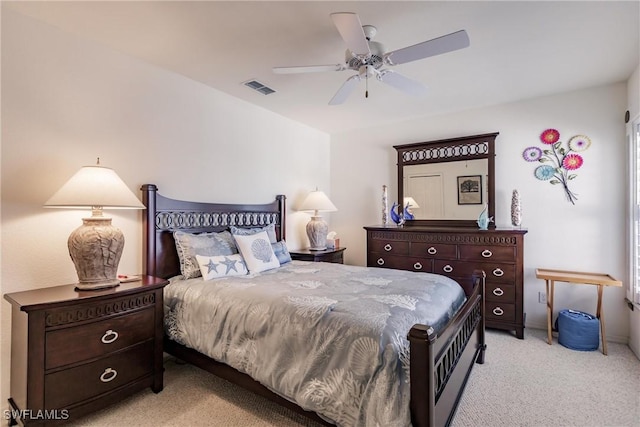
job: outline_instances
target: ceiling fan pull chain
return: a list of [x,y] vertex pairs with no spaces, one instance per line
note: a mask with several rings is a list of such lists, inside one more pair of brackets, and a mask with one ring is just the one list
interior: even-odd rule
[[365,77],[365,98],[368,98],[368,70],[367,68],[367,73]]

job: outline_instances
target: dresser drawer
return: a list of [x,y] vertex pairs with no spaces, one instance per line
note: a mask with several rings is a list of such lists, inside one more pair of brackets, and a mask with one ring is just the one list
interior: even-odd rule
[[124,348],[153,337],[155,332],[154,308],[150,307],[143,310],[99,321],[46,332],[45,368],[49,369],[71,364],[97,357]]
[[432,260],[421,258],[412,257],[408,257],[406,260],[406,265],[403,269],[410,271],[430,273],[433,271],[432,264]]
[[487,282],[513,283],[515,279],[515,265],[511,264],[486,263],[470,262],[447,260],[434,260],[434,273],[443,274],[448,276],[463,277],[472,275],[474,270],[484,270]]
[[457,246],[453,244],[435,244],[420,242],[411,242],[410,255],[413,256],[428,258],[434,258],[457,259]]
[[461,260],[478,261],[509,262],[515,262],[517,258],[516,248],[513,246],[496,246],[474,245],[461,245],[459,248]]
[[383,254],[368,254],[368,267],[378,267],[423,272],[432,272],[432,261],[424,258],[408,257],[398,256]]
[[65,408],[72,404],[100,395],[146,375],[152,375],[153,369],[154,341],[150,340],[129,349],[87,364],[45,375],[45,407],[51,409]]
[[516,313],[515,304],[502,303],[487,300],[485,303],[485,313],[487,321],[514,322],[516,317]]
[[485,294],[485,299],[488,301],[494,301],[500,303],[515,303],[515,286],[510,284],[500,283],[486,283]]
[[405,241],[380,240],[376,239],[371,239],[369,242],[369,251],[379,253],[386,253],[396,255],[409,255],[409,242]]

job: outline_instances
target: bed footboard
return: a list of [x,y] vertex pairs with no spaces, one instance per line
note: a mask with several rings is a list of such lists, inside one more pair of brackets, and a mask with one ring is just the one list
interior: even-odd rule
[[474,363],[484,363],[485,342],[484,333],[484,292],[485,274],[481,271],[476,271],[473,278],[474,286],[464,306],[446,328],[438,334],[431,327],[424,325],[414,325],[408,335],[410,346],[411,415],[413,427],[433,427],[448,426],[452,420]]

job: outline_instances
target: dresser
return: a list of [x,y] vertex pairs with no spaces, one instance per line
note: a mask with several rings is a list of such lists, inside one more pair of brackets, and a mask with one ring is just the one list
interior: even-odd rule
[[515,331],[517,338],[524,339],[523,287],[523,246],[526,230],[516,229],[498,229],[482,230],[470,228],[414,226],[371,226],[364,228],[367,232],[367,265],[371,267],[380,267],[443,274],[456,280],[464,287],[471,287],[471,273],[478,268],[486,273],[485,301],[485,327]]
[[89,291],[76,291],[73,284],[5,294],[4,298],[12,304],[11,349],[10,422],[19,422],[25,425],[38,424],[52,424],[69,421],[118,401],[135,392],[149,387],[156,393],[162,391],[163,385],[163,288],[169,282],[150,276],[142,276],[140,280],[121,284],[115,288]]

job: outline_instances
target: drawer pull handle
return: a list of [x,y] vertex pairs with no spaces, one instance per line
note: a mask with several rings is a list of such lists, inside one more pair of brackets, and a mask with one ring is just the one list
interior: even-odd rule
[[416,262],[414,265],[414,269],[419,270],[421,270],[423,266],[422,265],[420,262]]
[[492,310],[492,311],[494,315],[498,316],[502,316],[504,313],[504,311],[499,307],[497,307]]
[[450,265],[446,265],[443,267],[443,271],[447,273],[451,273],[453,271],[453,267],[450,266]]
[[380,258],[377,260],[377,264],[381,266],[384,265],[385,262],[384,259]]
[[487,258],[488,258],[492,256],[492,252],[490,250],[486,249],[480,254],[484,257]]
[[493,290],[493,294],[497,296],[501,296],[504,295],[504,291],[500,288],[496,288]]
[[392,246],[390,244],[386,244],[384,247],[384,250],[388,252],[392,250]]
[[428,253],[432,255],[436,254],[437,253],[437,249],[433,247],[429,247],[427,250]]
[[107,330],[101,339],[101,343],[108,344],[112,343],[118,339],[119,335],[116,331],[111,330]]
[[117,375],[117,371],[116,370],[111,368],[107,368],[100,376],[100,380],[105,383],[107,383],[115,379]]
[[496,268],[493,272],[494,276],[500,277],[504,275],[504,271],[499,268]]

